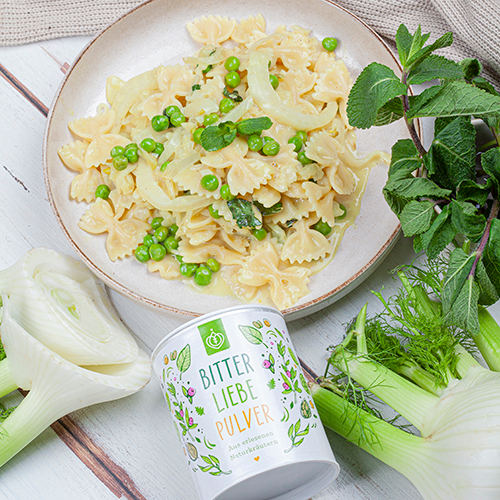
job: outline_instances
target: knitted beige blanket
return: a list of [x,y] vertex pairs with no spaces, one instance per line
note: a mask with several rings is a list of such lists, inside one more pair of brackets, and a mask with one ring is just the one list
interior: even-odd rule
[[[338,0],[337,3],[351,11],[363,20],[393,45],[394,36],[400,23],[404,22],[412,33],[421,24],[424,32],[430,32],[433,40],[447,31],[453,31],[455,41],[451,48],[442,49],[441,54],[456,60],[466,57],[477,57],[483,62],[486,77],[500,88],[500,0]],[[0,45],[14,45],[60,37],[79,35],[93,35],[103,29],[116,19],[131,9],[141,4],[142,0],[0,0]]]

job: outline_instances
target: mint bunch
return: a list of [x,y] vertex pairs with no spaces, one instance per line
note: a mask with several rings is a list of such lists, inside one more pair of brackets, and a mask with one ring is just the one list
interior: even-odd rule
[[[352,126],[363,129],[388,124],[400,119],[405,120],[412,139],[398,140],[393,147],[388,179],[383,191],[386,201],[399,219],[405,236],[413,238],[415,252],[426,252],[429,258],[436,258],[450,244],[455,245],[450,254],[443,285],[442,304],[445,325],[455,325],[473,333],[479,333],[478,308],[496,303],[500,295],[500,222],[499,218],[500,164],[500,95],[480,74],[482,68],[479,60],[467,58],[459,63],[433,53],[438,49],[451,45],[453,41],[452,33],[445,34],[429,45],[425,45],[430,35],[421,33],[420,26],[413,35],[403,24],[399,27],[396,37],[398,53],[403,70],[400,78],[388,67],[375,62],[366,67],[357,79],[350,93],[347,108],[348,119]],[[490,129],[495,139],[495,146],[485,152],[476,151],[476,134],[471,118],[482,119]],[[434,139],[428,151],[423,146],[416,131],[414,120],[423,117],[435,117]],[[437,80],[437,83],[416,96],[410,95],[409,86]]]

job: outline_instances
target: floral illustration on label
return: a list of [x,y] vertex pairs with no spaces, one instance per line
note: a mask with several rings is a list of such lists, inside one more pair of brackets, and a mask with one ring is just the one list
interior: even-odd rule
[[203,455],[200,457],[209,465],[203,466],[199,465],[199,469],[203,472],[208,472],[209,474],[214,476],[227,475],[231,474],[232,472],[231,470],[227,472],[222,471],[220,466],[220,462],[218,458],[212,455],[205,456]]
[[274,375],[275,371],[275,360],[273,355],[271,353],[268,358],[269,359],[265,359],[262,364],[263,367],[270,370]]
[[177,358],[176,363],[177,367],[179,371],[179,378],[181,379],[184,372],[188,370],[191,364],[191,351],[190,346],[188,343],[180,352]]
[[252,326],[239,325],[238,327],[245,337],[251,344],[258,345],[262,344],[265,348],[269,347],[263,342],[263,336],[261,331]]
[[[302,430],[300,430],[301,426],[301,420],[299,419],[295,424],[291,424],[288,430],[288,436],[292,442],[291,447],[284,452],[287,453],[291,451],[292,449],[301,445],[305,438],[302,436],[306,436],[309,432],[309,424]],[[298,441],[297,438],[301,438]]]

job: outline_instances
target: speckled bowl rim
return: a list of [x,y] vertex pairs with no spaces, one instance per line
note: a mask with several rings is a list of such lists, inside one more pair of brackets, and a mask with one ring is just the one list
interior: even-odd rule
[[[60,84],[55,94],[49,110],[44,133],[42,155],[44,179],[49,201],[58,223],[71,244],[84,263],[106,284],[118,292],[136,301],[156,310],[183,315],[190,317],[197,317],[205,314],[171,307],[167,304],[153,300],[136,293],[123,285],[94,264],[71,236],[66,228],[52,194],[52,188],[48,171],[48,160],[47,155],[48,141],[54,109],[58,100],[74,69],[87,51],[102,35],[126,17],[133,15],[140,9],[157,0],[148,0],[122,15],[92,38],[80,52],[72,63]],[[323,295],[309,301],[286,309],[281,312],[289,321],[310,314],[324,308],[340,299],[356,287],[358,283],[367,278],[382,262],[386,256],[396,243],[401,232],[401,227],[399,223],[395,229],[373,258],[364,266],[341,284]],[[333,6],[343,11],[367,29],[380,43],[384,47],[401,72],[402,68],[398,59],[382,37],[375,32],[369,25],[347,9],[330,0],[320,0],[326,4]],[[421,121],[417,121],[417,133],[422,137]]]

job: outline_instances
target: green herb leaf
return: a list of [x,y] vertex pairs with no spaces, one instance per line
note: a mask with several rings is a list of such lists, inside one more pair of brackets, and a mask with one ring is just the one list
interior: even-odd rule
[[454,200],[452,200],[450,208],[451,208],[451,221],[457,232],[461,233],[473,241],[479,241],[485,229],[486,223],[486,217],[481,213],[479,213],[475,206],[470,203]]
[[223,93],[224,97],[228,98],[234,101],[235,102],[241,102],[243,101],[243,97],[240,96],[238,91],[236,90],[231,91],[233,92],[229,92],[228,90],[226,86],[223,91]]
[[467,81],[471,82],[477,77],[478,77],[482,70],[482,66],[480,62],[476,59],[472,58],[465,58],[459,63],[463,70],[464,76]]
[[485,306],[489,306],[495,303],[499,299],[499,295],[495,287],[491,281],[487,273],[484,265],[482,261],[479,261],[476,269],[475,278],[477,284],[479,288],[479,293],[478,304]]
[[472,180],[467,179],[462,181],[459,185],[457,189],[456,197],[457,201],[467,201],[475,203],[482,207],[485,203],[491,191],[493,183],[491,179],[492,178],[488,178],[485,184],[479,184]]
[[410,201],[403,209],[399,217],[404,235],[408,237],[423,233],[429,229],[434,213],[434,203],[427,201]]
[[203,70],[202,71],[203,74],[207,74],[208,72],[212,70],[213,66],[214,65],[210,64]]
[[472,81],[473,85],[493,95],[498,96],[500,95],[493,86],[492,84],[482,77],[477,77]]
[[481,155],[481,164],[484,170],[490,177],[496,188],[497,192],[500,192],[500,148],[496,147],[487,151]]
[[490,115],[500,115],[500,97],[494,96],[479,88],[468,84],[463,81],[453,81],[440,86],[435,86],[425,90],[421,94],[410,100],[410,109],[408,115],[409,119],[420,117],[431,117],[464,116],[472,115],[478,118]]
[[238,133],[244,135],[260,134],[264,130],[268,130],[272,126],[272,122],[270,118],[266,116],[261,117],[253,118],[246,119],[241,121],[236,124],[237,130]]
[[437,216],[432,223],[430,227],[426,232],[422,234],[419,242],[420,246],[419,251],[425,250],[429,258],[433,259],[437,257],[455,237],[456,232],[451,223],[449,205],[446,205]]
[[395,97],[389,101],[378,110],[373,126],[382,126],[387,125],[394,122],[398,120],[404,116],[403,104],[400,97]]
[[[461,248],[457,248],[452,251],[450,257],[449,266],[444,280],[442,292],[442,297],[443,314],[447,325],[454,324],[457,316],[456,309],[458,306],[456,302],[466,284],[475,259],[475,254],[467,255]],[[464,298],[462,295],[461,302],[463,304]],[[477,289],[477,297],[480,295]],[[468,290],[472,291],[472,287]]]
[[490,229],[490,235],[483,254],[482,262],[484,263],[485,269],[490,279],[498,294],[500,294],[500,219],[493,219]]
[[194,84],[192,87],[192,91],[195,92],[193,91],[199,90],[201,89],[201,85],[199,84]]
[[454,191],[464,179],[476,180],[475,165],[475,130],[470,120],[470,117],[457,117],[436,134],[427,155],[424,156],[424,163],[429,173],[429,178],[435,182],[440,186]]
[[457,297],[453,308],[448,311],[443,318],[444,325],[456,325],[473,334],[479,334],[478,306],[479,292],[479,287],[472,276],[469,276],[460,291]]
[[201,134],[201,146],[207,151],[217,151],[226,147],[232,143],[236,137],[236,125],[232,122],[229,121],[206,127]]
[[417,67],[420,64],[427,58],[436,50],[449,46],[453,43],[453,35],[451,32],[447,32],[431,44],[427,46],[422,48],[412,55],[409,58],[406,62],[405,68],[409,69]]
[[464,71],[461,65],[442,56],[431,54],[425,60],[411,71],[406,82],[411,85],[416,85],[437,79],[450,80],[460,80],[464,78]]
[[273,215],[282,211],[283,207],[282,203],[278,202],[270,207],[266,207],[257,201],[253,201],[253,203],[259,210],[263,216]]
[[381,64],[374,62],[367,66],[358,77],[350,93],[347,106],[347,112],[350,125],[363,129],[368,128],[374,124],[377,118],[378,111],[387,103],[392,99],[401,95],[406,94],[407,88],[394,74],[393,70]]
[[400,24],[396,34],[396,42],[398,54],[402,65],[406,68],[408,60],[416,54],[424,45],[430,35],[429,33],[422,35],[421,32],[421,26],[419,25],[413,36],[404,24]]
[[261,221],[257,217],[256,218],[252,208],[252,203],[246,200],[239,198],[237,198],[232,200],[228,200],[227,203],[233,217],[240,228],[247,227],[257,227],[262,225]]
[[422,160],[419,155],[418,151],[411,139],[403,139],[397,141],[392,148],[391,162],[389,170],[389,180],[395,180],[401,178],[411,178],[413,172],[422,166]]

